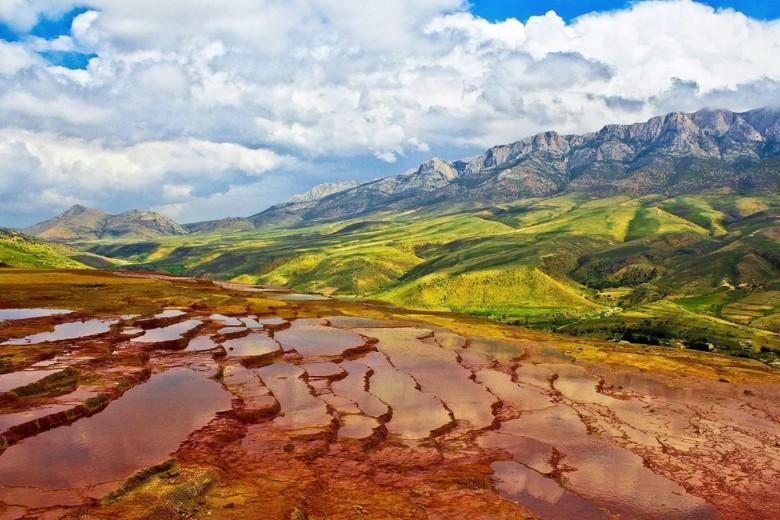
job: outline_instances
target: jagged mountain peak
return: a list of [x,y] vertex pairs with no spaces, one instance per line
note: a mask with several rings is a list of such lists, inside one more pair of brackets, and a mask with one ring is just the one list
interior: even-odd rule
[[431,207],[447,208],[453,205],[489,205],[530,197],[542,197],[564,192],[647,194],[652,193],[683,193],[706,189],[725,187],[740,189],[780,188],[778,167],[762,168],[764,162],[780,156],[780,109],[768,108],[742,113],[708,108],[693,113],[673,112],[651,118],[644,122],[625,125],[609,124],[595,132],[581,135],[563,135],[553,131],[542,132],[509,144],[494,146],[479,156],[452,162],[435,157],[398,176],[384,178],[331,194],[300,208],[280,204],[251,218],[256,226],[283,225],[350,218],[380,210],[418,210]]
[[439,158],[435,157],[423,163],[416,169],[405,175],[418,175],[432,178],[433,179],[443,179],[450,181],[458,177],[459,173],[455,166],[451,163]]
[[322,183],[312,188],[305,193],[293,196],[287,202],[297,203],[302,202],[310,202],[318,200],[328,196],[357,186],[362,183],[359,181],[348,180],[346,181],[338,181]]
[[65,216],[69,216],[81,214],[88,211],[91,209],[79,204],[75,204],[72,206],[61,215]]

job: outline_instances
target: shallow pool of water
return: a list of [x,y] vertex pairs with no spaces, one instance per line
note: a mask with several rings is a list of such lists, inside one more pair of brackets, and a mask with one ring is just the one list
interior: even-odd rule
[[225,316],[220,314],[214,314],[208,317],[210,320],[219,322],[226,326],[241,326],[242,324],[238,318]]
[[55,326],[53,331],[35,334],[27,337],[9,340],[1,345],[21,345],[34,344],[46,342],[60,341],[84,338],[102,334],[109,332],[111,326],[116,324],[119,320],[107,320],[94,319],[90,320],[64,323]]
[[229,356],[244,357],[251,357],[262,356],[278,352],[281,353],[280,345],[266,334],[262,333],[253,333],[243,337],[227,340],[221,344]]
[[201,320],[191,319],[168,326],[148,330],[142,335],[131,340],[131,342],[140,343],[157,343],[175,341],[183,339],[183,337],[203,324]]
[[0,393],[9,391],[13,389],[33,383],[60,370],[54,370],[26,370],[0,375]]
[[344,415],[341,419],[341,425],[338,432],[339,438],[354,439],[364,439],[370,437],[380,425],[378,421],[374,418],[361,415]]
[[389,414],[389,407],[366,389],[370,386],[369,368],[365,365],[356,361],[345,360],[338,365],[347,371],[347,375],[344,379],[332,382],[330,386],[334,395],[348,400],[356,404],[364,414],[373,417],[379,417]]
[[183,316],[187,313],[179,309],[168,309],[154,315],[154,319],[166,319]]
[[396,325],[392,322],[370,318],[347,316],[334,316],[325,318],[332,326],[336,327],[347,328],[370,327],[390,327]]
[[21,412],[17,412],[8,414],[0,415],[0,432],[4,431],[9,428],[41,418],[46,416],[64,411],[73,408],[73,405],[62,403],[57,403],[34,408]]
[[282,318],[276,317],[261,317],[256,320],[258,324],[262,325],[263,327],[275,329],[281,328],[288,325],[290,322]]
[[390,433],[398,435],[402,438],[410,440],[418,440],[428,438],[433,432],[450,424],[452,419],[440,400],[432,395],[417,390],[417,383],[411,376],[396,369],[388,360],[385,355],[377,352],[373,352],[359,360],[374,371],[370,378],[369,391],[392,409],[392,418],[386,425]]
[[295,350],[303,356],[338,356],[349,350],[353,350],[364,346],[366,342],[361,336],[350,331],[317,325],[300,325],[296,322],[292,327],[275,333],[274,337],[286,351]]
[[233,335],[241,333],[247,332],[247,328],[243,326],[230,326],[228,327],[224,327],[218,330],[217,334],[225,336]]
[[358,329],[362,334],[379,339],[376,349],[385,354],[395,368],[413,377],[423,392],[434,396],[441,400],[453,414],[455,419],[467,421],[476,429],[489,427],[494,422],[493,406],[497,401],[496,397],[488,392],[484,386],[475,382],[470,378],[474,375],[458,363],[456,353],[448,349],[422,342],[419,338],[429,334],[429,330],[413,328],[393,328],[391,329]]
[[185,351],[192,352],[206,351],[214,349],[219,347],[219,345],[207,336],[199,336],[190,341]]
[[255,373],[259,375],[262,381],[279,403],[281,407],[281,415],[273,420],[274,424],[286,429],[310,432],[327,428],[332,423],[333,418],[328,412],[325,402],[312,395],[312,391],[308,384],[303,380],[304,372],[302,368],[286,363],[278,363],[257,369]]
[[151,377],[149,381],[131,389],[97,415],[77,421],[68,427],[61,427],[27,439],[8,448],[0,458],[0,486],[28,486],[44,488],[69,488],[125,479],[141,468],[158,463],[167,458],[191,432],[204,427],[219,411],[229,409],[231,396],[217,383],[188,369],[174,369]]
[[521,504],[543,520],[609,520],[613,517],[596,506],[577,496],[561,487],[556,481],[545,477],[534,471],[514,461],[499,461],[491,464],[499,493],[516,502]]
[[322,362],[320,363],[312,363],[301,365],[301,366],[306,372],[309,378],[319,378],[338,379],[347,376],[343,368],[337,364],[330,362]]
[[72,313],[74,311],[62,309],[32,308],[28,309],[0,309],[0,321],[25,319],[52,316]]

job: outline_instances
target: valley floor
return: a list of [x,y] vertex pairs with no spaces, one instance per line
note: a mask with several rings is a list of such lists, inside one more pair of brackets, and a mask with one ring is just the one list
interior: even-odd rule
[[[568,519],[572,518],[767,519],[780,517],[780,417],[776,409],[780,372],[758,361],[692,350],[608,342],[540,332],[459,314],[409,310],[373,302],[306,298],[283,289],[153,275],[83,271],[1,269],[0,280],[0,518],[229,518],[298,519],[401,518]],[[20,309],[60,309],[60,313]]]

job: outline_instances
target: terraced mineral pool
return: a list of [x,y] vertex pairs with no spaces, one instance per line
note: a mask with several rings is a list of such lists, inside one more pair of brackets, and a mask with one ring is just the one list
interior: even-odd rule
[[370,437],[380,425],[376,419],[360,415],[344,415],[341,419],[342,424],[338,432],[339,438],[354,439],[364,439]]
[[27,337],[9,340],[1,345],[25,345],[85,338],[109,332],[110,327],[118,323],[118,320],[107,320],[94,319],[90,320],[64,323],[55,326],[53,331],[35,334]]
[[310,378],[318,378],[339,379],[347,375],[346,374],[343,368],[337,364],[330,362],[324,362],[320,363],[313,363],[305,364],[301,366]]
[[369,368],[364,364],[354,361],[345,360],[339,364],[343,369],[347,371],[347,376],[343,379],[338,381],[334,381],[330,386],[334,395],[348,400],[356,404],[364,414],[377,418],[389,414],[389,409],[387,405],[367,390],[370,385]]
[[225,316],[220,314],[214,314],[208,317],[210,320],[219,322],[225,326],[241,326],[242,322],[238,318]]
[[86,387],[80,387],[68,394],[58,397],[54,403],[32,408],[22,411],[8,414],[0,415],[0,432],[12,427],[71,409],[88,399],[97,396],[98,392],[94,389]]
[[579,495],[623,518],[646,519],[701,519],[720,518],[718,512],[703,500],[686,492],[684,488],[649,469],[640,456],[614,445],[609,440],[588,433],[580,415],[571,407],[559,405],[550,408],[529,412],[518,419],[507,421],[501,425],[499,432],[512,436],[529,438],[554,447],[563,458],[564,464],[572,470],[565,472],[567,488]]
[[338,356],[350,350],[354,350],[365,346],[366,342],[361,336],[350,331],[342,330],[330,327],[315,325],[301,325],[296,324],[292,327],[275,333],[274,338],[281,344],[285,351],[294,350],[303,356]]
[[397,326],[392,322],[370,318],[347,316],[332,316],[325,319],[334,327],[348,328],[371,327],[390,327]]
[[190,352],[196,352],[212,350],[219,347],[219,345],[207,336],[199,336],[190,341],[185,351]]
[[187,313],[178,309],[168,309],[154,315],[153,319],[166,319],[183,316]]
[[258,324],[262,325],[263,327],[275,329],[282,328],[289,325],[289,321],[282,318],[276,317],[261,317],[256,320]]
[[544,520],[608,520],[614,518],[596,506],[561,487],[555,480],[547,478],[528,468],[514,461],[499,461],[490,465],[494,472],[494,477],[498,491],[506,497],[519,503]]
[[231,409],[231,396],[217,383],[188,369],[174,369],[151,377],[149,381],[131,389],[101,412],[92,417],[79,420],[68,427],[62,427],[34,436],[8,448],[0,457],[0,486],[23,486],[39,488],[75,488],[125,479],[138,470],[166,459],[190,433],[203,427],[220,411]]
[[29,309],[0,309],[0,321],[5,321],[26,319],[52,316],[72,313],[74,311],[63,309],[31,308]]
[[424,393],[435,396],[442,401],[453,414],[455,419],[467,421],[476,429],[488,428],[494,423],[493,406],[497,401],[496,397],[488,392],[484,386],[474,382],[471,378],[473,374],[458,363],[456,354],[450,350],[424,343],[418,338],[430,335],[430,330],[413,328],[395,328],[391,329],[357,329],[361,334],[379,339],[376,348],[387,356],[395,368],[413,377]]
[[13,389],[33,383],[47,376],[60,371],[58,370],[23,370],[16,372],[0,375],[0,393],[9,391]]
[[231,326],[227,327],[224,327],[218,330],[217,333],[224,336],[233,335],[240,333],[247,332],[247,328],[243,326]]
[[244,317],[239,321],[245,326],[250,329],[259,330],[265,327],[263,325],[253,318],[249,317]]
[[286,363],[277,363],[256,370],[262,381],[279,403],[281,407],[281,415],[272,421],[278,426],[286,429],[309,433],[328,428],[334,419],[328,412],[325,402],[312,395],[312,391],[308,384],[303,380],[304,372],[302,368]]
[[372,352],[359,361],[371,368],[374,372],[370,379],[369,391],[392,409],[392,418],[386,425],[390,434],[394,434],[408,440],[420,440],[431,436],[434,432],[451,424],[452,418],[440,400],[434,396],[418,390],[416,381],[409,375],[396,369],[390,362],[385,355],[377,352]]
[[62,403],[46,405],[20,412],[0,415],[0,433],[9,428],[38,419],[73,408],[73,405]]
[[276,341],[265,334],[261,333],[253,333],[246,336],[228,340],[221,344],[229,356],[246,357],[252,357],[268,355],[274,353],[281,352],[280,346]]
[[549,396],[541,389],[530,385],[526,386],[520,385],[512,381],[511,377],[507,374],[491,370],[481,370],[476,373],[476,381],[488,388],[491,392],[505,403],[513,405],[520,408],[525,411],[547,408],[553,406]]
[[469,350],[487,354],[500,361],[507,361],[515,358],[521,356],[524,352],[523,348],[508,342],[496,339],[471,337],[469,340]]
[[182,340],[184,336],[203,324],[202,320],[192,319],[167,326],[148,330],[142,335],[131,340],[131,342],[138,343],[159,343]]

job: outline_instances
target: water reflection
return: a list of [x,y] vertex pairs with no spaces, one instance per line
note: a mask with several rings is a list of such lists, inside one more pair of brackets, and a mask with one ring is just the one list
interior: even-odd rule
[[365,346],[365,340],[360,336],[350,331],[316,325],[301,325],[297,323],[292,327],[275,333],[274,337],[283,347],[287,351],[292,349],[304,356],[336,356],[341,355],[346,351],[359,348]]
[[230,395],[215,382],[188,369],[176,369],[152,376],[149,381],[130,390],[99,414],[76,422],[71,426],[58,428],[27,439],[9,448],[0,458],[0,486],[30,486],[46,488],[61,488],[78,487],[127,478],[139,469],[161,461],[177,448],[189,433],[202,427],[211,420],[216,412],[230,408]]
[[23,370],[16,372],[0,375],[0,393],[9,391],[13,389],[33,383],[47,376],[57,372],[60,370]]
[[281,353],[281,349],[279,343],[264,333],[252,333],[247,336],[224,341],[222,345],[229,356],[246,357],[263,356],[275,353]]
[[0,321],[25,319],[52,316],[72,313],[74,311],[62,309],[32,308],[28,309],[0,309]]
[[191,332],[203,324],[202,320],[191,319],[168,326],[148,330],[142,335],[131,340],[131,342],[138,343],[160,343],[173,341],[177,341],[183,339],[185,335]]
[[107,320],[93,319],[91,320],[63,323],[55,326],[53,331],[35,334],[27,337],[9,340],[1,345],[24,345],[84,338],[102,334],[109,332],[110,327],[118,323],[118,320]]
[[554,480],[546,478],[532,470],[514,461],[498,461],[491,464],[497,484],[498,490],[507,497],[521,504],[543,520],[605,520],[615,518],[594,505],[567,491]]
[[321,400],[313,396],[310,388],[303,379],[304,371],[299,367],[286,363],[277,363],[255,370],[263,382],[270,390],[281,406],[281,416],[274,419],[274,423],[283,428],[308,432],[325,429],[331,425],[334,419],[328,413],[326,404]]

